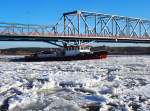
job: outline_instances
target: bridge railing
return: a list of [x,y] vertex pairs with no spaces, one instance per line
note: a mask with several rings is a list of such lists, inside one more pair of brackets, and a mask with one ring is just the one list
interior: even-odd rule
[[37,25],[25,24],[9,23],[0,23],[0,35],[15,35],[22,36],[20,35],[24,36],[28,36],[33,35],[41,36],[42,34],[51,33],[52,33],[53,27],[54,26],[44,25]]

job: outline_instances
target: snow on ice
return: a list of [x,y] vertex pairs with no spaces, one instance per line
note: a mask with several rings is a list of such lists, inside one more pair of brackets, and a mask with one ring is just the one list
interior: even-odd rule
[[0,68],[0,111],[150,111],[150,56],[109,56],[107,59],[101,60],[78,61],[62,62],[10,62],[11,57],[5,57],[1,57]]

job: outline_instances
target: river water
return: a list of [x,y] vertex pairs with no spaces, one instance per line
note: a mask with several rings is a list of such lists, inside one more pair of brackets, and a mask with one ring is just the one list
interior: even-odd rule
[[11,62],[11,58],[16,58],[16,56],[1,56],[0,59],[0,111],[36,111],[100,111],[150,111],[150,56],[138,55],[127,56],[123,56],[119,55],[115,56],[111,55],[107,59],[99,60],[71,61],[67,62]]

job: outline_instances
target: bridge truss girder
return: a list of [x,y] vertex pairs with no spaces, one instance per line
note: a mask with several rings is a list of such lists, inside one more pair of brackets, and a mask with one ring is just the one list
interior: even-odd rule
[[104,14],[100,13],[81,11],[74,11],[72,12],[68,12],[63,14],[59,21],[54,25],[50,26],[51,25],[42,25],[26,24],[10,23],[6,23],[0,22],[0,41],[42,41],[50,43],[54,45],[59,46],[59,42],[61,41],[62,45],[69,44],[78,45],[82,43],[95,41],[98,42],[133,42],[137,43],[138,42],[142,43],[147,42],[149,43],[150,39],[150,21],[137,18],[126,17],[122,16]]
[[75,11],[73,12],[64,13],[63,15],[64,19],[64,35],[82,35],[101,36],[108,36],[125,37],[134,37],[145,38],[150,36],[150,21],[136,18],[127,17],[114,15],[110,15],[98,13],[81,11]]

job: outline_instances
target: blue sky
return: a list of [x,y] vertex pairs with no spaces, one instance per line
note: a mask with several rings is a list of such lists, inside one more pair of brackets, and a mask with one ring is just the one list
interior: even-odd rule
[[[150,8],[149,3],[150,5],[150,0],[0,0],[0,22],[14,22],[21,23],[40,24],[55,24],[61,16],[63,12],[66,12],[76,10],[82,10],[96,12],[111,14],[118,15],[128,16],[132,17],[145,18],[150,20]],[[29,43],[29,44],[25,42],[21,43],[5,42],[1,43],[0,41],[0,46],[1,48],[5,47],[28,46],[47,46],[47,44],[39,43],[38,44],[34,43]]]

